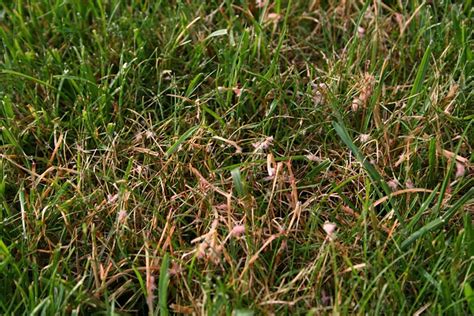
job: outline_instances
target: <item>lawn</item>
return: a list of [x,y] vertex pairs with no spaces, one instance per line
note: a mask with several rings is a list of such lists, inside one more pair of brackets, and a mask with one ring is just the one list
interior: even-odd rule
[[211,315],[474,315],[474,74],[472,1],[374,1],[352,0],[234,1],[4,0],[0,5],[0,315],[122,315],[126,314],[157,315],[182,314]]

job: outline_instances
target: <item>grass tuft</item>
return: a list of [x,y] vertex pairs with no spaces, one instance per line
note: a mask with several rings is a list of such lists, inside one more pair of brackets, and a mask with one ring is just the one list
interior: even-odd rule
[[307,1],[51,1],[1,1],[0,12],[0,314],[146,314],[153,315],[184,314],[238,315],[281,314],[430,314],[474,314],[473,152],[472,1]]

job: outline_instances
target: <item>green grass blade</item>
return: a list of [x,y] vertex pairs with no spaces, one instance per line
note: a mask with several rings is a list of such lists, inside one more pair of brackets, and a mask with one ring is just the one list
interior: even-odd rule
[[427,67],[428,69],[428,63],[431,52],[431,43],[426,49],[421,62],[418,68],[415,80],[412,88],[410,92],[409,99],[407,106],[407,112],[410,116],[413,112],[413,107],[417,99],[417,94],[421,92],[423,86],[423,82],[425,78]]
[[213,32],[206,37],[206,40],[210,39],[210,38],[222,36],[227,35],[228,33],[227,29],[220,29],[218,30],[217,30]]
[[420,219],[423,214],[428,208],[431,204],[435,198],[438,192],[439,184],[422,204],[419,210],[418,211],[407,225],[406,230],[409,233]]
[[383,190],[387,195],[391,193],[390,190],[385,182],[382,177],[372,164],[366,159],[360,151],[358,147],[354,144],[352,140],[344,126],[336,122],[333,122],[334,129],[338,135],[344,143],[353,153],[357,159],[363,166],[368,173],[374,184],[378,184],[381,185]]
[[232,177],[234,186],[236,191],[237,191],[238,196],[242,197],[245,196],[245,186],[244,181],[243,181],[241,176],[240,169],[238,168],[236,168],[231,171],[231,173]]
[[401,244],[401,248],[405,249],[418,239],[423,236],[427,233],[432,231],[446,224],[449,220],[458,210],[460,208],[467,202],[474,197],[474,188],[471,188],[468,192],[461,197],[446,213],[440,217],[437,218],[428,223],[411,235]]
[[5,69],[0,69],[0,73],[2,74],[6,74],[20,77],[32,81],[49,88],[53,90],[56,90],[56,87],[53,86],[47,82],[23,73],[11,70]]
[[161,316],[165,316],[169,315],[168,307],[167,303],[168,299],[169,271],[169,258],[168,254],[165,254],[162,261],[160,269],[159,284],[158,295],[159,293],[159,310]]
[[169,157],[171,155],[176,152],[181,144],[183,143],[190,137],[198,130],[200,126],[198,125],[199,126],[195,126],[186,131],[183,135],[181,135],[177,141],[166,151],[165,156]]
[[471,286],[468,282],[465,282],[464,285],[464,294],[470,310],[472,315],[474,315],[474,292]]

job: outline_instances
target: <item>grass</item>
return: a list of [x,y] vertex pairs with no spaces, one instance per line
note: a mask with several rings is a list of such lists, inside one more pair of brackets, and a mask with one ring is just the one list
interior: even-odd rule
[[0,314],[189,314],[232,315],[271,314],[423,314],[474,315],[473,141],[474,131],[472,1],[350,1],[94,1],[20,0],[0,3]]

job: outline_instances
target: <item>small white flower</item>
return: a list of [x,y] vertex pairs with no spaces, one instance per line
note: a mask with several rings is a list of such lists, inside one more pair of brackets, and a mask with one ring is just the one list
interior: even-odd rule
[[335,223],[327,222],[326,221],[323,225],[323,229],[326,233],[328,238],[332,240],[334,232],[335,232],[336,228],[337,227]]

